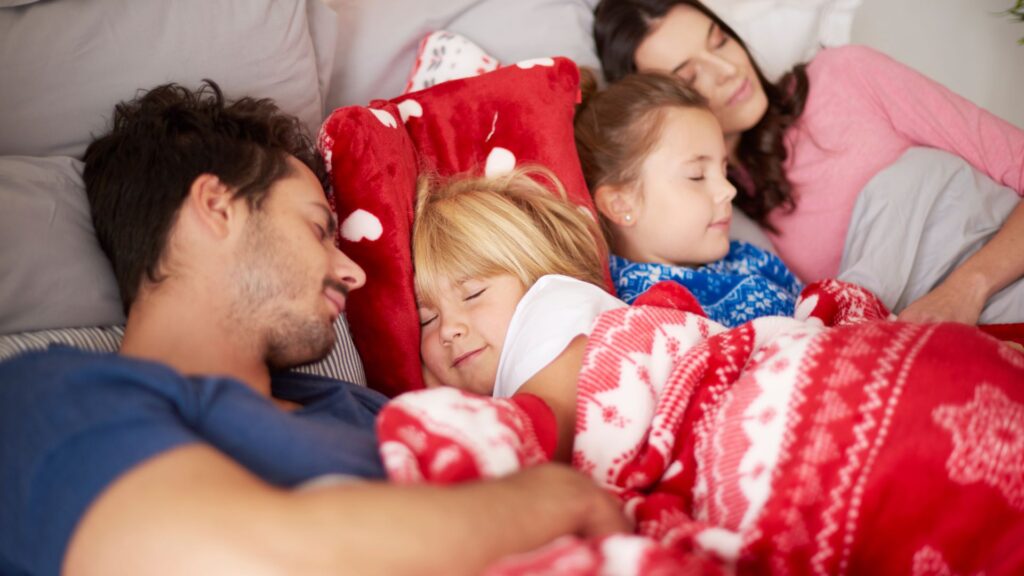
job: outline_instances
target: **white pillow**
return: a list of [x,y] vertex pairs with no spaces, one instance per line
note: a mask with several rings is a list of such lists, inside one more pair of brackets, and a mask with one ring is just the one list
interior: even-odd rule
[[[323,102],[319,66],[331,67],[336,21],[319,1],[229,0],[53,0],[14,8],[0,7],[0,106],[0,155],[81,156],[92,135],[104,132],[117,102],[134,97],[138,90],[173,81],[193,87],[206,77],[218,82],[229,98],[248,96],[273,98],[283,110],[299,117],[315,135],[323,116]],[[309,16],[316,16],[318,38],[311,37]],[[317,54],[316,47],[330,45],[330,50]]]
[[746,43],[752,55],[768,78],[773,80],[778,78],[797,64],[808,61],[824,46],[836,46],[849,43],[853,17],[862,0],[705,0],[705,4],[726,21]]

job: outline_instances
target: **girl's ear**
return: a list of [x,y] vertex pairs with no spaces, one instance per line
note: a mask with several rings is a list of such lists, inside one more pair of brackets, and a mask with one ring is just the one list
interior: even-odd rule
[[593,195],[597,210],[608,222],[620,227],[631,227],[637,222],[638,210],[638,192],[631,187],[619,185],[601,185],[596,188]]

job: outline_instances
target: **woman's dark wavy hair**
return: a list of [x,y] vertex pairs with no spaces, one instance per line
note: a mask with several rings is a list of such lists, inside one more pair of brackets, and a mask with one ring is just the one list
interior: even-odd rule
[[172,226],[194,180],[202,174],[213,174],[233,190],[235,198],[245,198],[250,208],[258,211],[271,185],[292,172],[286,158],[291,155],[310,168],[326,188],[327,180],[323,162],[301,123],[294,117],[281,112],[270,99],[244,98],[228,103],[217,83],[207,80],[195,91],[176,84],[161,85],[116,106],[111,131],[93,141],[85,151],[83,176],[99,243],[111,261],[126,313],[135,299],[144,277],[154,283],[162,281],[160,264]]
[[[767,221],[767,214],[777,207],[791,211],[795,205],[791,187],[784,170],[787,153],[784,144],[784,134],[803,112],[809,85],[804,65],[798,65],[775,84],[768,81],[756,63],[751,59],[755,71],[768,99],[768,108],[763,118],[752,128],[743,133],[736,150],[736,158],[749,177],[749,181],[733,172],[729,177],[737,188],[746,192],[736,196],[734,203],[749,216],[770,230],[776,231]],[[612,83],[636,71],[634,52],[647,35],[652,24],[678,5],[690,6],[707,16],[750,54],[741,38],[717,15],[697,0],[602,0],[595,9],[594,36],[605,77]],[[755,190],[749,189],[752,181]]]

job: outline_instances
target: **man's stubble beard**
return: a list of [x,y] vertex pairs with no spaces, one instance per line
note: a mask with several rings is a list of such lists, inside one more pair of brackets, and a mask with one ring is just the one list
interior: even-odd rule
[[301,297],[315,293],[305,284],[309,282],[298,260],[288,258],[280,249],[289,243],[272,228],[272,223],[265,217],[254,211],[246,230],[239,256],[235,261],[233,273],[237,294],[233,301],[230,322],[242,338],[253,338],[253,345],[260,347],[266,364],[273,370],[284,369],[320,360],[330,353],[335,343],[336,337],[332,326],[312,308],[305,313],[295,310],[292,304],[304,302]]

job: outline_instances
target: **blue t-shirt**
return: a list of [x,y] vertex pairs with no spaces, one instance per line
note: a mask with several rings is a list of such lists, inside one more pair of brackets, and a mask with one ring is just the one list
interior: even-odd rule
[[650,263],[637,263],[615,255],[610,256],[611,275],[619,298],[630,304],[645,291],[660,281],[671,280],[683,285],[694,295],[710,319],[728,327],[734,327],[759,317],[773,315],[792,316],[802,285],[777,256],[745,242],[731,241],[728,254],[721,260],[696,268]]
[[111,354],[97,354],[64,347],[50,347],[0,364],[0,574],[58,574],[73,530],[90,503],[119,476],[149,458],[174,447],[199,442],[210,444],[270,484],[287,488],[328,473],[373,478],[384,477],[374,430],[375,417],[387,398],[371,390],[336,380],[294,373],[277,374],[272,379],[273,395],[303,405],[290,413],[242,383],[229,377],[186,377],[163,364]]

